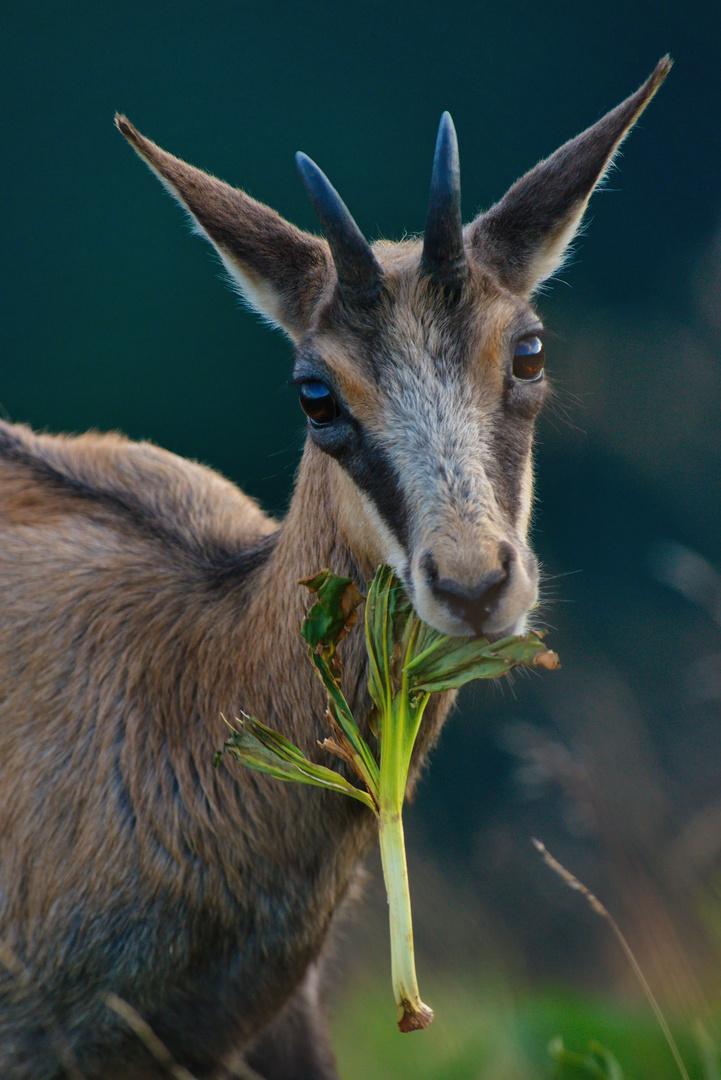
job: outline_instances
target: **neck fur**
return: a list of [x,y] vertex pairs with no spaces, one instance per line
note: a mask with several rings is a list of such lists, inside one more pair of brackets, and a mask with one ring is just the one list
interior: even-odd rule
[[[300,635],[301,622],[311,602],[309,593],[297,580],[312,575],[325,568],[354,580],[364,588],[375,570],[368,562],[358,560],[339,532],[334,463],[309,443],[304,452],[290,509],[277,531],[274,549],[266,563],[256,572],[249,601],[242,620],[244,637],[251,647],[245,651],[250,667],[245,681],[252,696],[245,707],[264,722],[277,727],[306,751],[317,757],[317,739],[327,735],[324,695],[319,680],[307,658],[307,647]],[[344,686],[351,702],[365,666],[362,619],[341,648],[345,671]]]

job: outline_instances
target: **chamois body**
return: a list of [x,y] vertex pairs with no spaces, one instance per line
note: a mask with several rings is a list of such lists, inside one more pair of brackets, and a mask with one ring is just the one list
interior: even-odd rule
[[[533,423],[545,396],[540,324],[528,296],[561,262],[595,184],[669,68],[665,60],[637,93],[521,179],[498,204],[462,231],[456,137],[447,113],[440,124],[425,240],[368,245],[326,177],[302,154],[298,165],[327,237],[305,235],[250,198],[164,152],[119,117],[117,126],[212,241],[246,300],[287,331],[295,345],[295,380],[308,422],[308,436],[288,515],[277,524],[235,486],[207,468],[117,435],[48,436],[0,423],[0,1074],[9,1080],[146,1079],[166,1075],[113,1002],[126,1002],[150,1027],[178,1063],[209,1080],[239,1051],[269,1080],[332,1079],[336,1074],[319,1012],[315,970],[329,927],[374,832],[374,818],[360,803],[211,761],[225,734],[220,717],[247,711],[292,739],[309,757],[329,763],[318,743],[328,734],[322,692],[298,632],[308,598],[296,580],[326,566],[364,583],[381,560],[393,564],[419,615],[446,633],[500,635],[521,631],[537,594],[537,563],[528,544]],[[364,640],[360,627],[343,643],[345,692],[358,719],[368,715]],[[416,748],[411,786],[453,700],[444,694],[429,705]]]
[[[4,423],[0,428],[0,593],[2,597],[0,763],[4,795],[0,810],[1,940],[42,982],[0,967],[0,1061],[13,1063],[9,1076],[53,1077],[61,1073],[63,1041],[72,1047],[87,1079],[108,1068],[106,1055],[119,1076],[156,1076],[139,1041],[103,999],[109,991],[134,1005],[178,1059],[205,1076],[231,1048],[249,1041],[297,987],[318,952],[360,856],[373,836],[373,816],[347,799],[210,764],[225,735],[220,714],[233,717],[243,708],[282,730],[311,757],[319,758],[318,742],[327,734],[323,696],[298,631],[308,594],[295,583],[299,574],[327,564],[362,581],[369,576],[334,528],[331,485],[315,447],[305,453],[290,514],[280,527],[233,485],[208,469],[158,449],[113,435],[55,439]],[[363,640],[357,633],[345,649],[347,687],[359,717],[368,713]],[[21,829],[31,842],[17,846]]]

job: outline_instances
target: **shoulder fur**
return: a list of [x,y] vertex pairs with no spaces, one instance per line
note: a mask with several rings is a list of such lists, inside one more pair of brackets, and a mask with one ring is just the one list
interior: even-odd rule
[[233,576],[248,570],[270,549],[276,525],[252,499],[218,473],[195,462],[188,461],[147,442],[134,442],[117,433],[101,434],[92,432],[77,436],[35,434],[28,426],[0,423],[0,518],[7,527],[55,528],[61,518],[84,515],[121,533],[130,531],[192,560],[216,577]]

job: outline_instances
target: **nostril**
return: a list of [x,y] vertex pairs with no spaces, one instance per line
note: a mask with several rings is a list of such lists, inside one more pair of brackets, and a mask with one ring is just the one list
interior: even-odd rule
[[513,547],[508,542],[503,542],[499,544],[498,554],[501,567],[507,576],[513,563],[515,562],[516,557],[516,553]]
[[433,557],[430,552],[425,552],[421,559],[421,568],[425,575],[427,583],[433,591],[437,583],[439,575],[437,566]]
[[492,614],[498,601],[501,590],[506,579],[505,571],[497,570],[476,590],[464,590],[447,581],[439,582],[435,592],[437,597],[446,603],[452,612],[469,624],[478,635],[483,632],[484,625]]
[[499,553],[501,565],[487,574],[481,582],[471,588],[451,579],[439,578],[437,566],[431,556],[424,560],[423,566],[429,586],[436,599],[445,604],[452,613],[470,625],[477,634],[483,633],[483,627],[494,612],[509,576],[509,570],[515,558],[513,550],[508,544],[507,549]]

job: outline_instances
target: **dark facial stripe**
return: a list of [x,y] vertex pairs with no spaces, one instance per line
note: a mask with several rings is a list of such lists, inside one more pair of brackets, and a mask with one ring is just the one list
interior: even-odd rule
[[522,487],[526,463],[530,450],[533,427],[533,422],[523,417],[505,415],[501,424],[496,427],[493,433],[493,452],[487,470],[492,482],[496,498],[512,526],[516,527],[520,518],[522,497]]
[[359,488],[365,492],[372,500],[384,522],[398,541],[404,551],[408,551],[408,526],[406,508],[398,474],[392,463],[376,440],[359,428],[358,447],[349,455],[347,460],[341,462]]
[[406,550],[408,545],[408,526],[406,508],[398,474],[392,463],[378,442],[359,425],[355,419],[348,418],[345,422],[349,429],[342,438],[336,438],[321,429],[314,431],[311,427],[311,436],[319,447],[335,458],[346,471],[354,482],[373,502],[379,514],[400,545]]

